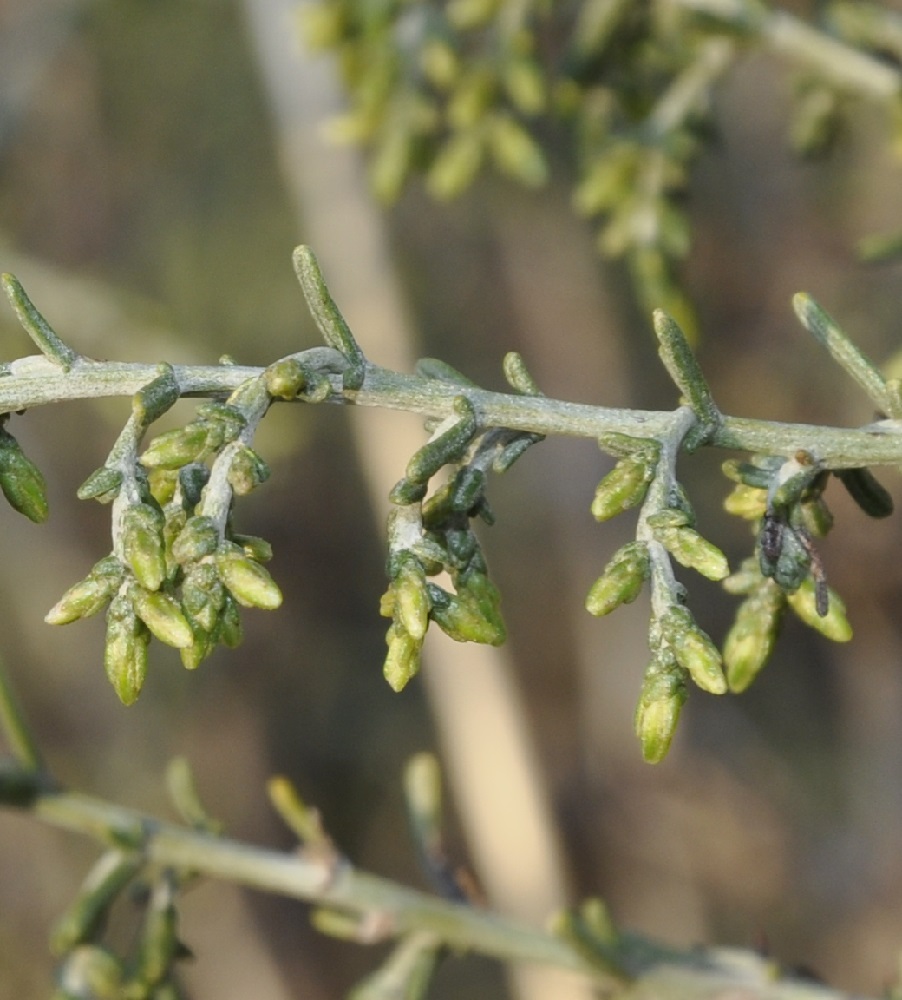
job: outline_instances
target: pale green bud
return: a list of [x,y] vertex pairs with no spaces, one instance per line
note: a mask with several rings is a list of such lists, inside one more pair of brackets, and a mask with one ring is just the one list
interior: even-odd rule
[[657,763],[663,760],[669,750],[687,694],[685,686],[675,672],[653,665],[645,677],[637,706],[635,718],[635,729],[640,741],[644,759],[650,763]]
[[279,607],[283,599],[281,591],[266,569],[258,563],[244,555],[240,550],[236,551],[225,549],[216,554],[216,565],[223,583],[241,605],[269,610]]
[[446,15],[450,24],[455,28],[462,31],[475,28],[488,23],[495,14],[499,6],[499,0],[450,0],[446,7]]
[[594,519],[602,522],[642,503],[647,493],[649,484],[654,474],[654,466],[632,458],[622,458],[598,485],[590,508]]
[[180,388],[171,365],[163,363],[159,370],[159,374],[135,394],[132,400],[132,409],[135,419],[145,426],[156,420],[172,407],[180,399]]
[[150,637],[148,629],[137,616],[128,597],[120,594],[113,600],[107,615],[107,629],[104,660],[107,675],[122,703],[130,706],[137,698],[145,680],[147,665],[147,649]]
[[400,625],[416,640],[421,641],[426,633],[429,619],[430,603],[427,590],[426,576],[420,564],[414,557],[401,558],[398,570],[393,580],[393,587],[395,596],[394,610]]
[[827,615],[821,616],[818,612],[817,607],[816,584],[809,576],[794,593],[787,595],[788,603],[797,616],[807,625],[815,629],[828,638],[837,642],[846,642],[852,638],[852,628],[846,616],[845,604],[832,588],[828,588]]
[[726,675],[730,691],[737,693],[745,691],[769,659],[776,639],[786,599],[785,594],[773,580],[761,580],[738,609],[735,620],[724,641],[723,658]]
[[686,670],[699,687],[712,694],[724,694],[728,688],[723,672],[720,652],[706,633],[697,626],[688,609],[674,605],[659,620],[665,641],[670,645],[677,663]]
[[139,586],[132,586],[129,591],[136,613],[156,638],[168,645],[179,649],[189,647],[193,641],[192,630],[177,600],[161,591],[148,591]]
[[195,562],[202,558],[215,552],[221,541],[219,531],[213,518],[207,516],[197,515],[188,519],[182,529],[172,542],[172,556],[180,564]]
[[210,633],[195,624],[192,624],[193,639],[192,644],[179,650],[181,660],[185,668],[189,670],[196,669],[212,652],[215,647],[215,642]]
[[123,971],[120,961],[107,950],[95,945],[84,944],[76,948],[67,955],[59,973],[59,984],[61,995],[66,1000],[117,1000],[121,997]]
[[540,146],[527,130],[510,116],[500,113],[496,113],[492,116],[486,136],[489,150],[495,164],[499,171],[529,187],[538,187],[546,183],[548,176],[548,165]]
[[246,495],[269,478],[270,470],[267,464],[253,449],[246,445],[239,445],[230,464],[228,475],[228,481],[235,493],[240,496]]
[[622,604],[633,602],[640,592],[649,572],[649,559],[647,546],[639,542],[631,542],[619,549],[607,565],[603,573],[592,586],[586,599],[585,605],[590,614],[598,616],[607,615]]
[[207,451],[208,435],[207,427],[199,422],[192,422],[184,427],[166,432],[153,439],[141,457],[141,463],[147,468],[160,468],[174,470],[199,459]]
[[121,517],[121,542],[123,558],[139,583],[148,590],[158,590],[166,576],[166,557],[163,536],[164,516],[159,509],[148,504],[137,504],[126,508]]
[[44,619],[48,624],[61,625],[94,615],[103,609],[119,588],[124,575],[124,569],[118,559],[111,555],[99,561],[92,569],[86,578],[70,587],[58,602],[46,615]]
[[481,165],[483,154],[483,144],[478,132],[468,130],[455,133],[443,146],[429,168],[426,175],[426,186],[432,196],[441,200],[450,200],[463,192],[473,180]]
[[453,47],[444,41],[433,37],[420,46],[417,55],[420,67],[425,77],[434,86],[442,90],[448,89],[457,79],[460,67],[459,59]]
[[273,552],[271,544],[262,537],[257,536],[233,533],[230,538],[233,543],[239,545],[245,555],[259,563],[264,563],[272,560]]
[[822,496],[812,500],[801,503],[799,508],[805,529],[814,537],[825,537],[833,527],[833,516]]
[[420,654],[422,643],[414,638],[397,624],[393,623],[386,635],[388,648],[383,667],[383,673],[391,688],[397,692],[401,691],[420,668]]
[[722,580],[729,575],[729,566],[726,557],[721,550],[693,529],[686,527],[663,527],[652,530],[655,538],[662,544],[678,563],[699,573],[709,579],[716,581]]
[[36,523],[43,523],[48,518],[49,510],[45,480],[39,469],[24,453],[16,440],[6,430],[0,430],[0,488],[11,506],[17,511]]
[[306,374],[303,364],[296,358],[285,358],[270,365],[263,374],[263,380],[267,391],[273,397],[286,400],[292,400],[303,390],[306,384]]
[[724,509],[730,514],[751,520],[757,520],[764,516],[767,509],[767,494],[766,490],[738,483],[724,501]]
[[181,588],[182,607],[189,620],[195,628],[207,633],[212,633],[226,600],[227,592],[218,574],[217,569],[211,562],[201,562],[188,565]]
[[545,79],[541,69],[533,58],[517,57],[508,61],[503,68],[502,77],[503,85],[516,109],[527,116],[537,114],[545,109],[547,101]]
[[[457,594],[449,594],[437,585],[429,584],[428,589],[432,606],[431,617],[450,638],[463,642],[469,641],[500,646],[507,635],[496,604],[489,597],[482,598],[462,584]],[[480,577],[485,580],[481,574],[471,574]]]
[[148,487],[154,500],[162,507],[168,504],[173,500],[179,481],[179,473],[175,470],[153,468],[148,471]]

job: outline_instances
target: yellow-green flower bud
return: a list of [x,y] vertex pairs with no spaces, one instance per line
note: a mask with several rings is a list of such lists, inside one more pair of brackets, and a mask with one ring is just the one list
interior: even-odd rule
[[722,580],[729,575],[729,564],[723,552],[693,529],[688,527],[662,527],[653,530],[654,536],[681,565],[694,570],[709,579],[716,581]]
[[846,642],[852,638],[852,628],[846,616],[846,609],[843,601],[832,588],[828,588],[827,615],[821,616],[818,612],[817,607],[816,584],[809,576],[794,593],[787,595],[789,605],[798,617],[807,625],[815,629],[828,638],[837,642]]
[[487,23],[495,14],[499,6],[499,0],[452,0],[446,6],[446,15],[451,25],[456,29],[462,31],[478,27]]
[[122,983],[123,971],[121,963],[114,955],[105,949],[95,945],[84,944],[76,948],[66,956],[59,974],[59,997],[69,1000],[117,1000],[122,994]]
[[263,381],[267,391],[273,397],[286,400],[292,400],[303,390],[306,384],[306,374],[303,364],[296,358],[285,358],[270,365],[263,374]]
[[472,599],[485,624],[485,628],[482,633],[485,637],[475,641],[486,642],[493,645],[501,645],[506,640],[506,627],[500,612],[500,592],[484,573],[479,571],[470,571],[465,578],[457,583],[458,595],[468,601]]
[[129,591],[136,613],[157,639],[174,648],[185,648],[193,643],[193,633],[179,603],[171,596],[160,591],[149,591],[139,586],[132,586]]
[[412,555],[402,559],[393,580],[393,585],[395,596],[394,608],[399,624],[416,640],[421,641],[426,633],[429,619],[430,603],[427,590],[426,576],[419,562]]
[[653,664],[644,680],[635,715],[635,729],[640,741],[644,759],[650,763],[657,763],[663,760],[669,750],[687,694],[686,689],[676,672]]
[[215,642],[210,633],[195,624],[192,625],[193,639],[192,644],[179,650],[181,660],[185,668],[189,670],[196,669],[212,652],[215,647]]
[[94,615],[102,609],[118,590],[124,575],[122,564],[113,556],[108,556],[96,563],[86,578],[70,587],[57,603],[46,615],[44,619],[48,624],[61,625]]
[[174,499],[176,488],[179,483],[179,473],[175,470],[153,468],[148,471],[148,487],[154,500],[162,507],[170,503]]
[[[436,585],[429,585],[429,593],[432,605],[431,617],[450,638],[463,642],[469,641],[500,646],[507,635],[497,607],[487,595],[483,598],[469,588],[469,579],[467,585],[461,585],[457,594],[449,594]],[[482,574],[472,574],[470,580],[477,576],[488,582]]]
[[145,680],[147,665],[147,650],[150,634],[146,626],[137,616],[128,597],[120,594],[113,600],[107,615],[107,629],[104,660],[107,675],[122,703],[130,706],[137,698]]
[[264,563],[272,560],[273,552],[271,544],[262,537],[257,536],[234,533],[230,536],[232,542],[240,546],[245,555],[259,563]]
[[393,623],[386,635],[388,648],[383,667],[383,673],[391,688],[397,692],[401,691],[420,668],[420,654],[422,643],[414,638],[397,624]]
[[45,480],[39,469],[24,453],[16,440],[7,431],[0,431],[0,488],[11,506],[17,511],[36,523],[42,523],[48,518],[49,510]]
[[219,531],[213,518],[201,515],[197,515],[188,519],[182,529],[172,542],[172,556],[180,564],[195,562],[202,558],[215,552],[221,541]]
[[603,478],[596,489],[591,508],[592,516],[599,521],[605,521],[623,512],[640,504],[644,499],[654,472],[654,466],[631,458],[624,458],[617,462],[613,469]]
[[164,516],[159,509],[148,504],[137,504],[126,508],[121,517],[121,542],[123,558],[139,583],[148,590],[158,590],[166,576],[166,556],[163,536]]
[[82,885],[75,900],[55,924],[51,934],[51,948],[55,954],[65,954],[78,945],[90,940],[97,931],[115,898],[142,867],[142,859],[138,855],[117,850],[110,850],[103,854],[92,868]]
[[491,118],[486,135],[489,150],[496,167],[502,173],[529,187],[539,187],[548,180],[548,165],[540,146],[527,130],[512,117],[503,113],[496,112]]
[[192,625],[206,633],[212,633],[219,617],[219,613],[226,601],[227,593],[215,566],[210,562],[191,563],[187,568],[181,589],[182,607]]
[[269,610],[275,609],[281,605],[283,598],[281,591],[267,570],[258,563],[244,555],[240,550],[236,551],[225,549],[216,554],[216,565],[222,582],[241,605]]
[[426,79],[434,86],[442,90],[447,90],[456,80],[459,74],[460,65],[458,57],[453,47],[445,41],[433,37],[420,46],[417,55],[419,65]]
[[777,635],[787,596],[773,580],[762,579],[738,608],[735,620],[724,641],[723,658],[729,690],[737,694],[746,690],[770,657]]
[[544,110],[547,100],[545,81],[542,71],[533,58],[515,57],[505,64],[502,75],[502,82],[515,108],[525,115],[537,114]]
[[250,447],[242,444],[237,447],[229,467],[228,476],[228,481],[235,493],[240,496],[246,495],[269,478],[270,474],[270,469],[263,459]]
[[483,142],[478,132],[469,130],[456,132],[442,147],[429,168],[426,177],[426,185],[431,195],[440,200],[450,200],[463,192],[473,180],[481,165],[483,154]]
[[673,605],[659,620],[665,641],[670,645],[677,663],[686,670],[699,687],[712,694],[724,694],[728,688],[723,672],[721,654],[707,634],[697,626],[687,608]]
[[764,516],[767,508],[767,490],[748,486],[739,482],[724,501],[724,509],[730,514],[750,520],[756,520]]
[[207,451],[208,441],[208,429],[205,424],[195,421],[181,428],[166,432],[153,439],[141,457],[141,463],[147,468],[177,469],[200,458]]
[[607,615],[622,604],[631,602],[636,599],[649,573],[649,559],[647,547],[644,543],[632,542],[619,549],[608,563],[603,573],[593,585],[588,593],[585,605],[589,613],[598,616]]

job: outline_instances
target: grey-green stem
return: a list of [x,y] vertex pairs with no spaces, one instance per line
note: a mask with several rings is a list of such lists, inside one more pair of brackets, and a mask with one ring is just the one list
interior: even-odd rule
[[[452,414],[454,397],[465,395],[475,407],[481,426],[496,426],[548,435],[565,435],[597,439],[605,430],[645,438],[659,438],[669,432],[674,412],[608,408],[553,399],[490,391],[367,365],[364,383],[359,390],[342,390],[339,352],[321,346],[296,355],[309,365],[327,373],[333,390],[327,402],[411,411],[424,417],[443,418]],[[902,424],[888,420],[857,429],[773,422],[725,415],[708,443],[713,446],[755,453],[789,456],[801,448],[815,455],[825,469],[902,464]],[[157,365],[79,360],[67,374],[39,355],[7,364],[0,378],[0,414],[66,400],[121,396],[130,397],[156,375]],[[173,366],[183,396],[227,395],[249,378],[258,377],[264,369],[247,366]]]

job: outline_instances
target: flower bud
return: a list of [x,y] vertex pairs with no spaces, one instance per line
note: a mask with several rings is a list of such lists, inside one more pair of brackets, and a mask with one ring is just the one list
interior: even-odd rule
[[130,706],[137,698],[145,680],[147,665],[147,649],[150,637],[148,629],[135,613],[128,597],[121,594],[113,600],[107,615],[107,629],[104,660],[107,675],[122,703]]
[[601,522],[610,519],[623,512],[640,504],[645,498],[649,484],[654,473],[654,466],[632,458],[622,458],[601,481],[596,489],[591,507],[592,517]]
[[693,529],[686,527],[661,527],[653,530],[654,537],[662,544],[678,563],[699,573],[709,579],[719,581],[729,575],[729,564],[723,552]]
[[281,591],[267,570],[258,563],[244,555],[241,551],[221,549],[216,557],[216,564],[221,580],[239,603],[244,606],[271,610],[280,606],[283,599]]
[[650,763],[657,763],[664,759],[670,747],[687,694],[685,685],[675,671],[654,663],[645,676],[636,711],[635,729],[640,741],[644,759]]
[[807,625],[815,629],[832,641],[845,642],[851,640],[853,632],[847,617],[844,603],[836,592],[830,587],[827,591],[827,614],[820,615],[817,605],[817,585],[810,577],[803,581],[795,592],[787,596],[788,603],[796,615]]
[[138,391],[132,398],[132,413],[142,426],[147,426],[168,411],[180,398],[180,388],[171,365],[165,364],[160,366],[158,375]]
[[770,657],[777,635],[787,597],[774,581],[762,578],[738,608],[735,620],[724,641],[723,658],[728,685],[731,692],[738,693],[746,690]]
[[756,520],[764,516],[767,509],[767,493],[765,489],[754,487],[739,483],[726,498],[723,505],[725,510],[730,514],[750,520]]
[[221,541],[219,531],[213,518],[201,515],[197,515],[188,519],[184,526],[172,543],[172,556],[180,564],[195,562],[216,551]]
[[297,358],[285,358],[270,365],[263,374],[263,381],[267,391],[273,397],[286,400],[293,400],[306,385],[306,375],[304,367]]
[[123,512],[121,520],[121,542],[123,558],[139,583],[148,590],[158,590],[166,576],[166,562],[163,536],[164,516],[157,507],[146,504],[137,504],[129,507]]
[[48,518],[49,510],[45,480],[39,469],[24,453],[16,440],[6,430],[0,430],[0,488],[11,506],[17,511],[36,523],[43,523]]
[[57,603],[46,615],[44,619],[48,624],[61,625],[94,615],[102,609],[118,590],[124,575],[124,569],[118,559],[111,555],[99,561],[92,569],[86,578],[70,587]]
[[427,631],[429,617],[430,605],[426,584],[426,576],[419,562],[412,556],[408,555],[400,560],[400,565],[393,581],[393,588],[395,596],[394,611],[398,621],[405,631],[418,641],[422,641]]
[[179,603],[172,596],[161,591],[148,591],[139,586],[132,586],[129,591],[136,613],[156,638],[168,645],[179,649],[189,647],[193,641],[192,631]]
[[226,601],[227,592],[218,574],[216,566],[211,562],[189,563],[181,587],[182,607],[192,626],[206,633],[212,633],[218,620],[220,612]]
[[198,460],[206,452],[208,439],[207,426],[196,421],[190,423],[183,428],[173,429],[154,438],[141,456],[141,463],[147,468],[178,469],[187,464]]
[[228,470],[228,481],[235,493],[240,496],[246,495],[269,478],[270,474],[270,469],[263,459],[250,447],[242,444],[237,447]]
[[383,668],[384,677],[394,691],[400,692],[420,668],[420,654],[422,643],[416,640],[399,625],[393,623],[386,635],[388,649]]
[[704,690],[713,694],[724,694],[728,688],[723,672],[720,652],[706,633],[698,627],[687,608],[673,604],[660,619],[660,624],[665,641],[670,645],[677,663],[689,673],[695,683]]
[[592,586],[586,599],[585,605],[590,614],[598,616],[607,615],[622,604],[635,600],[648,576],[650,566],[647,545],[639,542],[631,542],[619,549],[608,563],[603,573]]
[[260,563],[268,562],[272,559],[273,553],[271,544],[262,537],[242,534],[234,533],[231,536],[231,541],[239,546],[246,556]]
[[120,961],[111,953],[105,949],[95,945],[84,944],[76,948],[67,955],[59,973],[59,995],[67,1000],[117,1000],[122,994],[122,984],[123,970]]

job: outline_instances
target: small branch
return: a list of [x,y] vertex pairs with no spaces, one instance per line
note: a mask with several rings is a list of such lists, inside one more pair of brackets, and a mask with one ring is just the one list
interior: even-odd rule
[[18,700],[15,696],[4,664],[0,661],[0,731],[5,737],[12,754],[26,771],[37,773],[42,769],[42,758],[35,739]]
[[[378,915],[386,937],[402,938],[410,933],[431,934],[437,941],[456,950],[471,951],[502,960],[548,964],[584,974],[607,991],[623,990],[623,983],[565,940],[482,909],[433,897],[347,865],[337,866],[313,853],[284,853],[255,847],[199,831],[161,822],[140,813],[79,794],[47,790],[39,775],[25,771],[6,779],[0,771],[0,802],[5,791],[4,779],[20,793],[23,780],[32,782],[29,796],[19,794],[14,802],[44,822],[144,856],[146,862],[166,868],[182,869],[362,916]],[[632,980],[633,997],[712,997],[733,991],[749,1000],[843,1000],[843,995],[820,985],[775,978],[774,964],[751,953],[717,949],[679,953],[634,935],[618,934],[616,945],[618,965]]]

